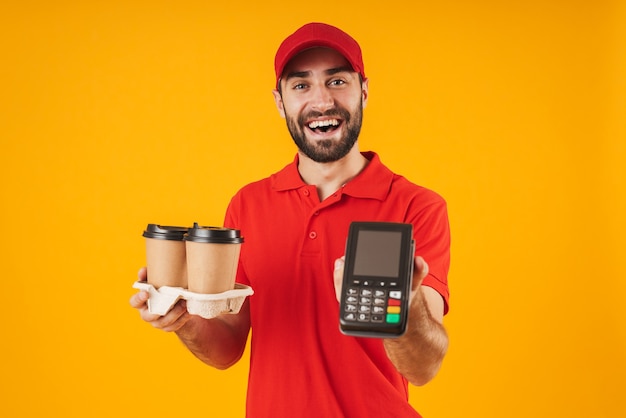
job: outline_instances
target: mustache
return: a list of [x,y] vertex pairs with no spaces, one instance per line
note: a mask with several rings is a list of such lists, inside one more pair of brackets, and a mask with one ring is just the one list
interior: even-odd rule
[[323,117],[329,117],[341,119],[348,123],[350,119],[350,114],[346,109],[336,107],[326,110],[325,112],[311,111],[298,117],[298,122],[301,126],[305,124],[307,120]]

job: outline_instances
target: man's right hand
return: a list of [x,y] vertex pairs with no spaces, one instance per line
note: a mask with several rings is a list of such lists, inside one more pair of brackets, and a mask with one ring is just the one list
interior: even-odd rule
[[[156,328],[168,332],[173,332],[177,331],[181,328],[191,319],[191,315],[187,312],[186,301],[181,299],[175,305],[168,313],[162,316],[148,312],[147,300],[150,294],[146,291],[140,291],[132,296],[129,301],[131,306],[139,311],[141,317],[144,321],[149,323]],[[143,266],[138,273],[138,277],[140,281],[147,281],[147,269]]]

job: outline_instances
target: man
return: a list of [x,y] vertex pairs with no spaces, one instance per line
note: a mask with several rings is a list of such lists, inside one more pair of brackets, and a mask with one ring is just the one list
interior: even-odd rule
[[[246,240],[242,247],[237,282],[251,285],[255,292],[236,315],[224,315],[208,320],[187,314],[183,301],[162,318],[148,313],[146,307],[147,293],[141,292],[131,297],[131,305],[139,310],[143,319],[166,331],[174,331],[185,345],[202,361],[221,370],[240,360],[251,328],[251,354],[247,404],[247,417],[420,417],[408,402],[408,382],[421,386],[436,376],[446,351],[448,340],[442,321],[448,305],[449,228],[445,201],[436,193],[413,184],[386,168],[374,152],[359,152],[358,143],[362,113],[368,99],[368,86],[359,45],[346,33],[329,25],[313,23],[302,27],[283,41],[275,57],[276,85],[274,96],[276,105],[298,147],[298,152],[293,162],[274,175],[243,187],[233,198],[226,213],[225,226],[240,229]],[[342,335],[338,328],[338,305],[343,267],[343,256],[349,224],[353,221],[383,221],[413,223],[416,244],[415,271],[407,334],[397,339],[358,338]],[[139,272],[140,279],[146,280],[146,269]]]

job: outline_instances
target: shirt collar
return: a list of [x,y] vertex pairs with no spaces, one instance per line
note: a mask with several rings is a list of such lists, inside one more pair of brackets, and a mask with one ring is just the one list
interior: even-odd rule
[[[362,154],[370,161],[366,168],[342,188],[342,193],[355,197],[364,198],[371,198],[380,200],[384,200],[388,194],[392,183],[394,174],[385,166],[381,162],[379,156],[374,152],[363,152]],[[280,171],[271,176],[272,182],[272,188],[277,191],[284,191],[296,189],[307,186],[301,178],[297,168],[299,159],[297,153],[294,159],[295,160]]]

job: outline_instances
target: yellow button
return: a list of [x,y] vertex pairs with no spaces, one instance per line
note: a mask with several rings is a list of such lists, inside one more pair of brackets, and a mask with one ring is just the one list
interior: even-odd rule
[[398,306],[389,306],[387,309],[387,313],[395,314],[399,314],[401,312],[401,308]]

